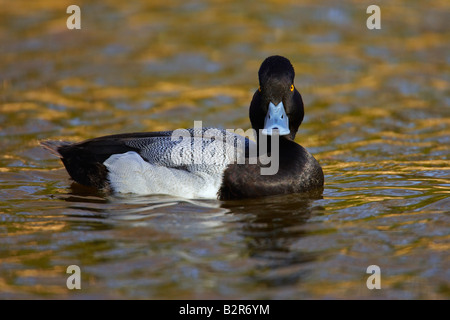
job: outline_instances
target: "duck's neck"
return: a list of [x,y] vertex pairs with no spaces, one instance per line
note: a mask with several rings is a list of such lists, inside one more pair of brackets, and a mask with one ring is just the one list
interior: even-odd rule
[[265,136],[261,137],[257,137],[257,142],[258,154],[259,156],[264,155],[271,156],[272,151],[278,152],[285,149],[287,146],[293,143],[293,142],[289,137],[291,136]]

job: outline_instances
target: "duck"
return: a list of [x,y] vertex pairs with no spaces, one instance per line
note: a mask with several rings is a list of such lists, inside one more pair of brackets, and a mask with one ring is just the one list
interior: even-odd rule
[[75,182],[84,186],[96,188],[102,192],[117,194],[137,194],[141,195],[162,194],[192,199],[199,198],[226,200],[253,198],[284,194],[305,193],[324,189],[324,174],[319,162],[305,148],[294,141],[295,137],[304,117],[304,106],[302,97],[294,84],[295,72],[290,60],[277,54],[263,60],[258,72],[259,87],[255,91],[249,107],[249,117],[254,137],[230,130],[214,128],[204,128],[195,121],[193,128],[170,131],[125,133],[99,137],[79,142],[48,140],[39,142],[43,147],[60,158],[70,176]]

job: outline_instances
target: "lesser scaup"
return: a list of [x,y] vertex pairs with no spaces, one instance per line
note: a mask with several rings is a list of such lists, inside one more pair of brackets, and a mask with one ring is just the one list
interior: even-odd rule
[[[222,129],[200,128],[159,132],[131,133],[106,136],[75,143],[60,141],[46,141],[40,142],[44,147],[60,157],[72,179],[81,184],[116,193],[159,194],[166,194],[190,198],[218,198],[222,200],[305,192],[323,188],[324,180],[323,172],[318,162],[307,150],[293,141],[304,116],[303,98],[294,86],[294,69],[288,59],[280,56],[271,56],[264,60],[259,70],[259,86],[254,95],[250,105],[249,114],[252,127],[257,132],[256,143],[240,135]],[[277,160],[275,171],[263,174],[263,170],[271,166],[267,161],[268,158]],[[254,149],[258,154],[251,153]]]

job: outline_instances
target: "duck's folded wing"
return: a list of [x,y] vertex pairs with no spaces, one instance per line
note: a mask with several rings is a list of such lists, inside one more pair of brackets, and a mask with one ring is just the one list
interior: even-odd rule
[[124,143],[129,147],[137,149],[142,158],[150,163],[167,167],[178,168],[183,168],[189,171],[219,170],[231,163],[244,162],[244,158],[248,155],[250,146],[254,143],[250,140],[242,136],[227,131],[222,129],[208,128],[201,129],[181,129],[170,132],[170,134],[157,137],[144,137],[140,139],[128,141]]
[[150,164],[192,172],[200,172],[208,174],[222,173],[225,167],[231,163],[237,163],[248,154],[249,147],[253,142],[242,136],[231,133],[225,130],[204,128],[205,129],[183,129],[172,131],[134,133],[113,135],[96,138],[77,143],[72,143],[60,141],[45,141],[40,143],[45,147],[60,157],[69,173],[74,180],[82,184],[101,188],[107,178],[108,171],[103,163],[113,155],[136,152],[142,159]]
[[132,151],[139,153],[139,148],[132,145],[131,141],[137,141],[142,140],[146,141],[150,138],[156,139],[170,136],[171,131],[158,132],[134,133],[105,136],[83,141],[78,143],[73,143],[65,141],[41,141],[41,145],[57,156],[60,157],[68,172],[73,179],[79,183],[87,186],[91,186],[102,189],[107,185],[107,176],[108,172],[103,163],[110,157],[115,154],[121,154]]

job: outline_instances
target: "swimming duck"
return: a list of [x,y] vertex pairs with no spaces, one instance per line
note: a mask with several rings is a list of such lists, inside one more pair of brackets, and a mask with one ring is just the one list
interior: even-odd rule
[[322,168],[314,157],[303,147],[293,141],[304,116],[304,109],[302,97],[294,85],[295,72],[293,66],[287,58],[280,56],[270,56],[263,61],[259,70],[259,88],[255,92],[249,108],[249,115],[252,127],[256,134],[256,142],[228,130],[198,127],[169,131],[119,134],[100,137],[76,143],[61,141],[41,141],[42,146],[60,158],[72,179],[82,185],[94,187],[106,192],[145,194],[166,194],[188,198],[217,198],[221,200],[251,198],[280,194],[301,193],[323,188],[324,180]]

